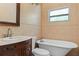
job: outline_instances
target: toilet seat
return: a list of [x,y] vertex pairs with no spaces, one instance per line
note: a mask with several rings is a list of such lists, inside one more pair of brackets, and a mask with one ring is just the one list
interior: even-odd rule
[[32,53],[37,56],[49,56],[50,55],[48,50],[43,49],[39,48],[36,48],[32,50]]

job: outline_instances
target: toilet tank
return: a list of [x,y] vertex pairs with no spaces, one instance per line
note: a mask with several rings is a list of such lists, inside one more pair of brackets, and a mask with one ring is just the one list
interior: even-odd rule
[[35,47],[35,43],[37,39],[36,37],[32,37],[32,49],[36,48]]

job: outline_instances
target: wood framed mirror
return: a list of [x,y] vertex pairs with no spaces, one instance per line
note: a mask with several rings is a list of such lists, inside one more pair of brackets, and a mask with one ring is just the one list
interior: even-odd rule
[[20,3],[0,3],[0,24],[3,24],[15,26],[20,26]]

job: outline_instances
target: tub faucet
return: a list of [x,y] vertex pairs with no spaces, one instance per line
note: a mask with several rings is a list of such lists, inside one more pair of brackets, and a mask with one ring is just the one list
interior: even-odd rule
[[44,42],[43,38],[42,40],[41,38],[40,42]]

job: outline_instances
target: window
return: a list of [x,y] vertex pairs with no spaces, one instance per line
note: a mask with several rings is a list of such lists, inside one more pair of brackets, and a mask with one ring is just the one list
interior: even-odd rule
[[62,8],[64,9],[53,10],[49,11],[49,21],[67,21],[68,20],[69,12],[69,8]]

